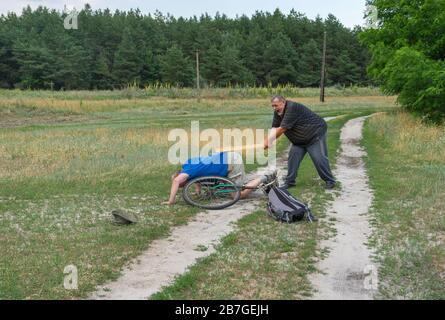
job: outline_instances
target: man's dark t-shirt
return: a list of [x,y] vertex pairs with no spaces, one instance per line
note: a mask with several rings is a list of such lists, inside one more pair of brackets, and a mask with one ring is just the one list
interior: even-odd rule
[[310,145],[316,141],[327,132],[327,125],[324,119],[319,116],[303,105],[292,101],[286,101],[286,104],[282,118],[276,111],[274,115],[272,127],[275,128],[281,127],[287,129],[285,133],[287,137],[294,145],[305,146]]

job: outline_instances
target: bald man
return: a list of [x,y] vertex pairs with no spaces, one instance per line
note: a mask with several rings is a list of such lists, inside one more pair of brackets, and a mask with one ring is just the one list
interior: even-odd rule
[[277,95],[272,98],[271,103],[274,110],[274,115],[271,135],[265,140],[264,145],[266,150],[273,142],[284,134],[289,139],[292,144],[289,152],[288,165],[288,173],[284,184],[282,188],[287,189],[296,186],[296,180],[300,164],[308,152],[321,179],[325,181],[327,189],[332,189],[336,186],[336,181],[331,171],[329,162],[326,137],[327,133],[327,125],[325,120],[305,106],[295,102],[287,100],[282,96]]

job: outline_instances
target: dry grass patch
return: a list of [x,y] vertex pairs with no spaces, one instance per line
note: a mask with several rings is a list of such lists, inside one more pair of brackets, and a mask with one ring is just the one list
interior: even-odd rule
[[445,127],[430,126],[405,113],[378,115],[368,120],[365,130],[365,143],[368,153],[368,172],[375,197],[373,208],[374,235],[372,241],[380,256],[379,283],[381,298],[412,299],[443,299],[445,295],[445,276],[444,272],[445,258],[445,188]]

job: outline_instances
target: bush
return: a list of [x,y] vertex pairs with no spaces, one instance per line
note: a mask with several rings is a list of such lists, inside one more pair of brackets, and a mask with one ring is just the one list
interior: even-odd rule
[[379,15],[379,28],[366,30],[360,35],[360,39],[370,47],[372,55],[372,60],[368,70],[371,76],[379,82],[386,93],[399,95],[399,103],[414,114],[419,115],[424,119],[439,123],[445,121],[445,36],[443,32],[445,25],[445,1],[439,0],[398,1],[386,0],[369,0],[368,3],[377,7]]

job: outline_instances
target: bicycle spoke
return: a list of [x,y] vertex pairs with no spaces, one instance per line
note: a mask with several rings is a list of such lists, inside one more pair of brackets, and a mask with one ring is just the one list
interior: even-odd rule
[[209,209],[219,209],[227,207],[238,201],[240,192],[233,182],[225,178],[211,177],[203,177],[194,180],[187,185],[184,190],[184,199],[189,203],[196,206]]

